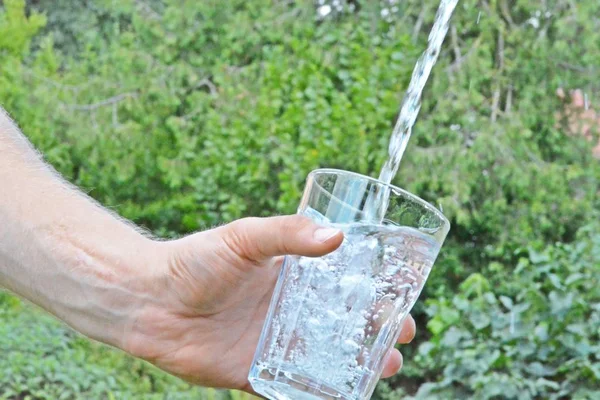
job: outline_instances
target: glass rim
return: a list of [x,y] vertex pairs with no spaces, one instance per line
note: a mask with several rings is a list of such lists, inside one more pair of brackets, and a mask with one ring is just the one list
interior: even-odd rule
[[[335,174],[339,175],[342,174],[354,176],[371,182],[384,187],[388,187],[394,191],[400,192],[400,194],[419,204],[432,213],[439,217],[443,224],[449,228],[451,224],[446,216],[438,209],[430,203],[421,198],[416,195],[411,193],[406,190],[392,184],[386,183],[378,179],[355,172],[332,168],[320,168],[312,170],[308,175],[308,179],[319,174]],[[331,194],[317,182],[314,182],[323,190],[330,194]]]

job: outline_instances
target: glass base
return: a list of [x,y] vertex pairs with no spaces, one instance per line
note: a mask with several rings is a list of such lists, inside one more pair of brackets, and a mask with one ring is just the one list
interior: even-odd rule
[[249,381],[253,389],[258,393],[271,400],[358,400],[355,396],[351,396],[330,387],[312,378],[298,374],[282,371],[281,368],[266,366],[260,366],[255,365],[250,374]]

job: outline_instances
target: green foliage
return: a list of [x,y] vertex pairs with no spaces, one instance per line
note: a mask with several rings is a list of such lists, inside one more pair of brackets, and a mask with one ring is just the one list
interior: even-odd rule
[[[414,63],[425,45],[437,2],[404,1],[392,18],[382,19],[380,2],[361,2],[361,9],[318,20],[312,3],[265,0],[30,1],[26,13],[21,0],[6,0],[0,14],[0,101],[53,166],[99,201],[162,236],[175,236],[249,215],[262,216],[295,211],[307,172],[317,167],[337,167],[376,176],[386,154],[389,135]],[[599,210],[600,163],[592,158],[588,141],[568,132],[560,116],[564,106],[555,95],[556,88],[583,88],[592,99],[600,98],[600,21],[598,1],[463,1],[459,3],[451,34],[425,94],[422,110],[396,183],[444,208],[453,228],[423,294],[430,302],[415,309],[420,330],[418,346],[404,348],[406,364],[401,376],[379,386],[377,398],[398,398],[400,387],[424,397],[492,397],[500,384],[506,389],[495,398],[515,398],[516,391],[532,398],[551,398],[566,390],[565,397],[593,398],[597,358],[582,356],[569,340],[594,345],[598,297],[590,282],[569,277],[598,273],[597,226],[581,229]],[[47,353],[35,353],[40,362],[56,352],[72,377],[77,368],[99,368],[96,381],[108,382],[108,365],[130,365],[134,362],[78,339]],[[89,397],[113,391],[121,396],[164,390],[126,377],[124,381],[95,386],[93,378],[80,389]],[[33,324],[33,318],[5,311],[9,335],[21,324]],[[34,374],[18,373],[27,381],[45,370],[27,358],[5,365],[36,370]],[[143,368],[141,381],[149,377],[184,391],[176,382]],[[25,349],[48,334],[40,332],[16,347]],[[543,343],[532,332],[545,328],[553,338]],[[569,300],[573,301],[568,315],[551,305]],[[514,332],[506,336],[506,317],[514,314]],[[129,366],[113,376],[132,377]],[[22,384],[38,391],[47,383]],[[106,364],[89,365],[108,353]],[[58,383],[47,391],[53,396],[61,391]],[[595,257],[596,264],[585,264],[584,257]]]
[[12,304],[3,303],[0,298],[0,353],[0,399],[119,399],[187,399],[191,398],[208,399],[228,399],[227,394],[206,389],[192,388],[176,378],[167,375],[143,362],[126,357],[116,351],[89,341],[79,336],[49,317],[26,306],[22,306],[18,301],[11,300]]
[[[394,25],[373,19],[373,12],[362,12],[316,25],[312,6],[294,8],[264,0],[253,2],[163,2],[161,14],[135,1],[120,2],[108,19],[100,1],[94,8],[98,28],[87,31],[107,33],[90,37],[88,49],[62,61],[65,70],[57,71],[39,58],[23,71],[18,91],[2,99],[54,165],[78,185],[91,190],[90,194],[162,235],[187,232],[244,216],[294,211],[306,173],[317,166],[332,166],[375,175],[385,156],[389,132],[412,67],[424,43],[411,40],[411,9]],[[560,107],[552,93],[570,74],[557,68],[557,60],[580,62],[580,54],[592,54],[591,44],[576,52],[564,44],[581,34],[563,27],[561,17],[570,18],[574,10],[557,8],[552,40],[522,20],[509,36],[505,20],[492,12],[477,24],[467,1],[455,16],[465,60],[458,67],[448,54],[437,67],[409,153],[396,183],[441,204],[454,222],[455,238],[473,244],[459,255],[470,259],[484,248],[484,256],[499,257],[533,241],[570,239],[592,206],[597,187],[597,166],[582,143],[567,137],[557,127],[552,114]],[[582,13],[593,14],[593,10],[578,9],[575,16],[593,44],[598,35]],[[500,91],[501,102],[496,123],[489,122],[494,91]],[[495,66],[500,34],[507,53],[503,67]],[[522,19],[533,13],[538,5],[524,5],[515,12]],[[572,82],[584,86],[596,83],[592,76]],[[32,101],[36,103],[34,116],[25,111]],[[590,66],[598,62],[597,56],[587,56]],[[43,118],[43,128],[31,127]],[[539,65],[523,73],[523,66]],[[511,106],[506,103],[510,88]]]
[[25,0],[5,0],[5,12],[0,15],[0,51],[5,51],[17,55],[21,55],[29,49],[29,45],[32,39],[36,34],[46,23],[46,19],[37,13],[30,16],[26,16],[24,7],[25,5]]
[[480,274],[473,274],[463,282],[458,293],[451,299],[442,298],[429,300],[427,312],[432,317],[427,326],[432,335],[431,339],[421,345],[415,361],[424,375],[444,365],[443,374],[436,381],[422,385],[415,398],[459,398],[472,397],[480,399],[502,398],[527,399],[541,398],[548,399],[570,398],[579,399],[594,399],[600,397],[600,236],[600,227],[597,222],[579,232],[573,244],[560,244],[548,247],[541,251],[529,249],[527,257],[522,257],[514,270],[504,274],[495,286]]

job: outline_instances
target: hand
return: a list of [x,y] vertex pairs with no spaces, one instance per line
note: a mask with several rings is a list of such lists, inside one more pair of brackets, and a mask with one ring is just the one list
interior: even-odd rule
[[[148,360],[162,369],[190,382],[207,386],[233,388],[252,392],[247,377],[284,254],[320,256],[335,250],[341,243],[344,235],[339,231],[320,227],[303,216],[285,216],[261,219],[257,218],[242,219],[228,225],[170,242],[157,243],[160,249],[153,275],[146,286],[152,300],[138,312],[125,338],[125,350],[138,357]],[[388,355],[383,377],[390,377],[402,367],[402,355],[394,348]],[[399,343],[408,343],[413,339],[415,332],[415,321],[409,316],[405,321]]]
[[[308,219],[296,216],[241,220],[225,226],[170,242],[157,242],[141,234],[137,228],[104,209],[84,194],[75,190],[46,165],[18,129],[0,108],[0,253],[0,285],[44,308],[80,332],[94,339],[123,349],[191,382],[209,386],[233,388],[251,391],[247,377],[284,253],[318,257],[334,250],[343,241],[341,232],[320,229]],[[391,376],[401,367],[402,359],[398,350],[392,350],[386,361],[384,376]],[[414,320],[407,318],[400,341],[411,341],[415,331]]]

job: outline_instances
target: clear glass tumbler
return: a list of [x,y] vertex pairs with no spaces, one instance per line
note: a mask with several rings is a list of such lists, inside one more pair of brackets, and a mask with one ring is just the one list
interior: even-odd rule
[[[249,381],[256,392],[272,400],[313,400],[317,399],[358,400],[370,398],[383,369],[386,354],[396,342],[404,319],[412,308],[423,287],[450,226],[441,212],[423,200],[405,191],[372,178],[340,170],[323,169],[310,172],[298,213],[312,219],[320,225],[337,227],[344,232],[344,242],[335,252],[319,258],[288,256],[285,260],[274,292],[249,376]],[[382,221],[374,220],[372,211],[373,197],[386,192],[389,201]]]

